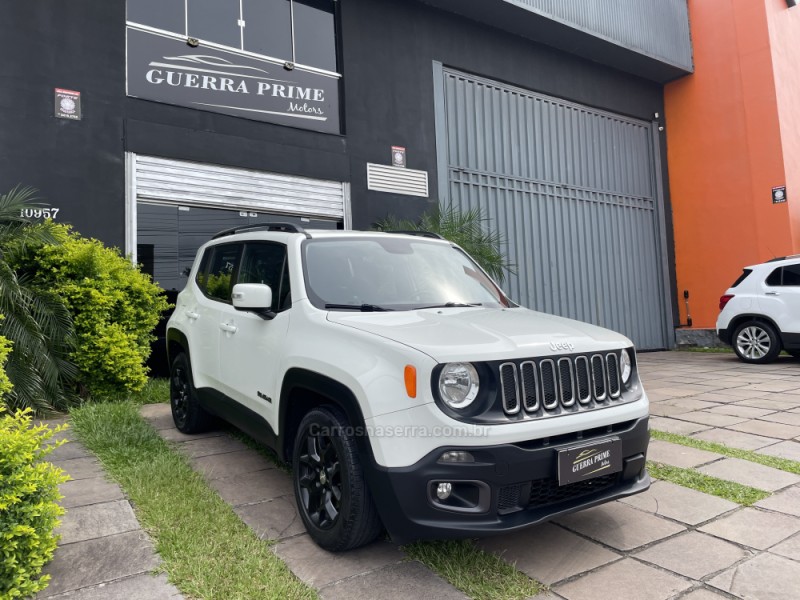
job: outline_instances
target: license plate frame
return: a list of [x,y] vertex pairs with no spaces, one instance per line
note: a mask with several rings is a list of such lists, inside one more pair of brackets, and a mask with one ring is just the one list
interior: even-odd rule
[[562,486],[587,480],[621,471],[623,466],[621,440],[617,438],[606,438],[589,443],[558,450],[557,459],[558,483]]

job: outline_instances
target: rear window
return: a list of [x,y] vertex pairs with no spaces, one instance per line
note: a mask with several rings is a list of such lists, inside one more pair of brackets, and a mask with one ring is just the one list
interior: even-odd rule
[[752,270],[750,269],[744,269],[742,273],[735,281],[730,287],[733,288],[737,287],[740,283],[746,279],[752,272]]

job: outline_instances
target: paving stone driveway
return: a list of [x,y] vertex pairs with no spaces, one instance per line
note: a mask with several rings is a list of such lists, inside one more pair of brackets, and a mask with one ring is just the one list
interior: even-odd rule
[[[749,508],[658,480],[647,493],[575,514],[521,532],[482,540],[480,546],[503,557],[528,575],[551,586],[543,598],[575,600],[686,599],[742,598],[762,600],[800,598],[800,477],[754,463],[654,440],[648,458],[676,466],[697,468],[705,473],[774,492],[772,496]],[[184,436],[174,429],[167,405],[150,405],[142,411],[164,438],[173,442],[250,527],[261,537],[278,540],[276,551],[298,577],[319,590],[322,598],[414,598],[465,598],[461,593],[417,562],[406,560],[401,550],[389,542],[379,542],[351,553],[333,555],[319,549],[309,540],[295,511],[289,476],[254,451],[220,431],[200,436]],[[651,403],[651,428],[709,440],[770,455],[800,460],[800,361],[786,358],[767,366],[744,365],[730,354],[666,352],[639,354],[639,366]],[[107,503],[115,503],[123,522],[130,517],[125,500],[112,494]],[[79,481],[66,484],[81,488]],[[92,518],[79,514],[77,520]]]

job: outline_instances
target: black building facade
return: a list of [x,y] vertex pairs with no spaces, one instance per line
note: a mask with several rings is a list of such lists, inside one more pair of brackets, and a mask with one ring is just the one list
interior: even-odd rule
[[[181,289],[196,248],[213,233],[233,224],[256,220],[298,220],[308,226],[365,229],[388,215],[413,218],[441,203],[482,207],[508,240],[518,271],[509,283],[512,297],[526,305],[620,329],[644,347],[668,347],[672,324],[669,200],[663,136],[663,83],[691,71],[691,63],[657,48],[641,48],[613,32],[593,31],[569,16],[546,12],[545,0],[498,0],[455,2],[444,0],[192,0],[25,1],[1,0],[0,46],[4,59],[0,76],[0,191],[21,183],[39,188],[43,200],[58,210],[56,219],[133,255],[167,289]],[[675,47],[684,52],[685,2],[626,2],[631,6],[629,28],[640,27],[643,17],[654,32],[679,30]],[[589,296],[601,272],[623,257],[643,254],[650,262],[619,271],[619,283],[607,286],[602,304],[620,304],[620,309],[599,310],[591,299],[574,304],[569,298]],[[652,314],[638,314],[620,283],[646,272],[659,319],[651,328]],[[576,226],[611,232],[593,246],[561,246],[565,237],[586,238]],[[589,259],[595,261],[574,279],[548,277]],[[632,227],[648,230],[622,246],[607,243]],[[544,233],[554,236],[547,253],[526,243]],[[629,213],[591,213],[598,205],[624,207]],[[665,4],[678,9],[668,22],[656,11]],[[572,203],[555,209],[557,200]]]

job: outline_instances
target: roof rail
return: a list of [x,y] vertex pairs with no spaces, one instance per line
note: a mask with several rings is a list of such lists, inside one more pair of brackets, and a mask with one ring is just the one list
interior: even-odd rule
[[290,223],[275,222],[273,223],[265,223],[245,225],[239,226],[221,231],[213,236],[212,239],[216,239],[248,231],[273,231],[304,234],[307,239],[311,237],[303,228],[297,225]]
[[776,262],[789,259],[793,259],[800,258],[800,254],[792,254],[794,255],[789,255],[781,257],[776,257],[771,259],[765,262]]
[[444,239],[440,234],[432,232],[425,231],[409,230],[390,230],[385,232],[385,233],[410,235],[438,239]]

